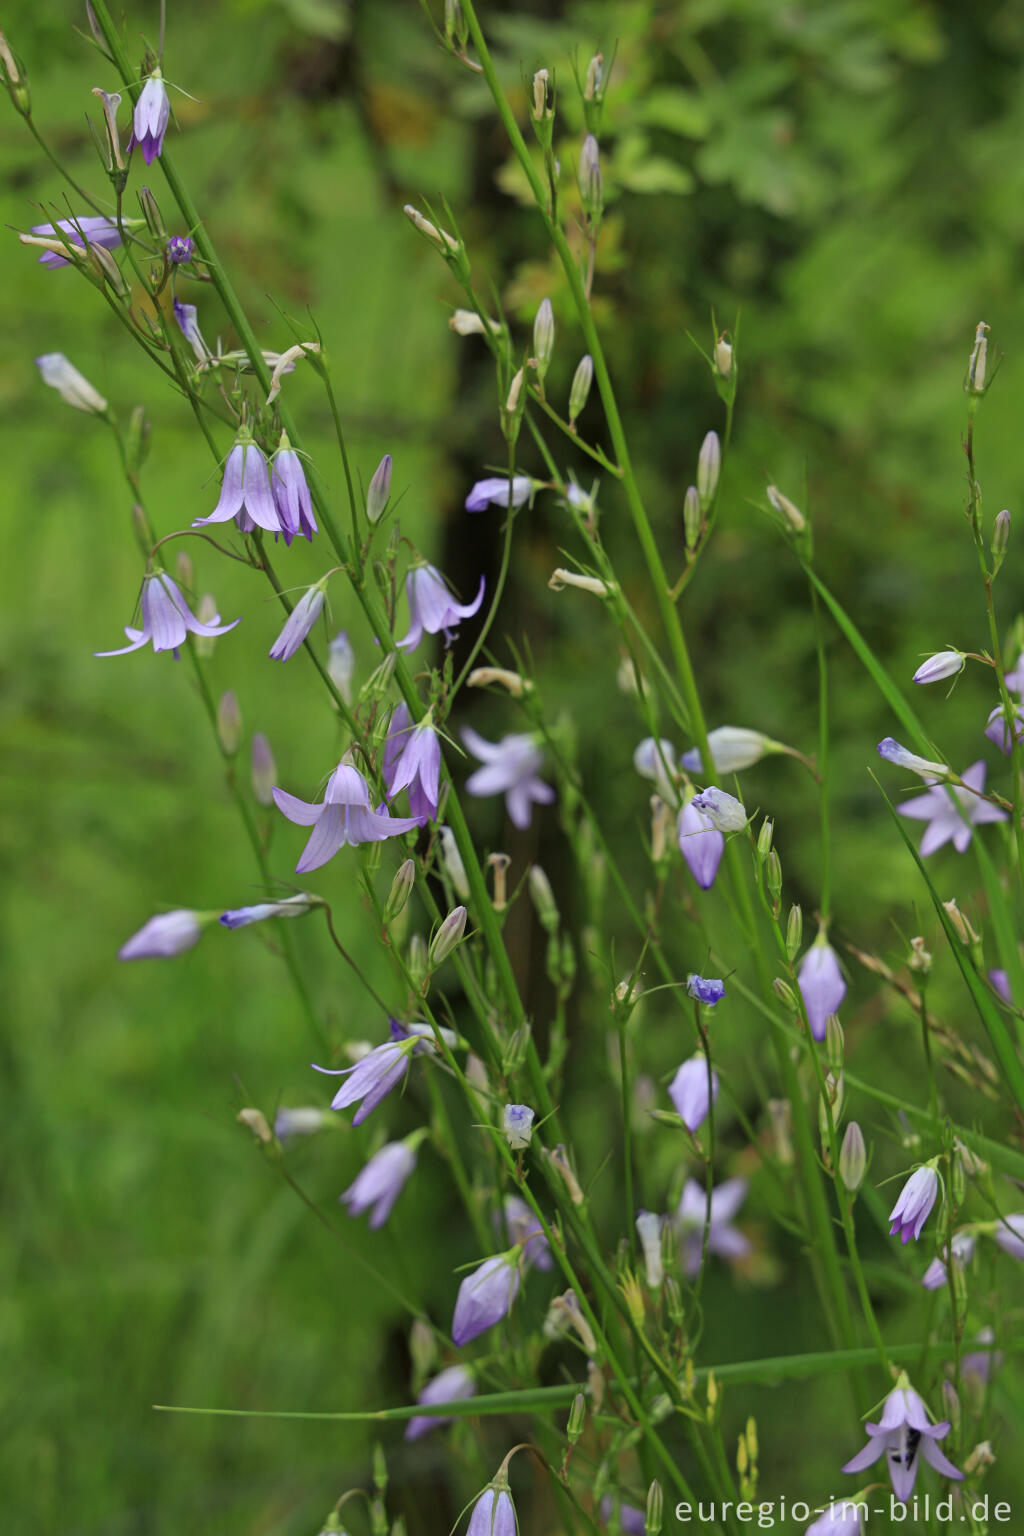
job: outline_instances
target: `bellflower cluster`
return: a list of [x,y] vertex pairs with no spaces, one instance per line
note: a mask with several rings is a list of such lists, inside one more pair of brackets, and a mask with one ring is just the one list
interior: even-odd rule
[[[257,527],[275,534],[287,531],[272,489],[269,467],[264,453],[244,429],[240,434],[226,461],[218,503],[214,511],[205,517],[193,520],[192,527],[204,527],[212,524],[234,521],[241,532],[250,534]],[[287,529],[293,533],[297,531],[297,527]]]
[[539,778],[542,756],[533,736],[528,734],[514,734],[505,736],[497,743],[488,742],[470,727],[463,727],[460,733],[464,743],[484,766],[476,770],[466,782],[466,791],[477,798],[504,793],[507,812],[514,826],[522,831],[530,825],[533,804],[551,804],[555,798],[555,790]]
[[356,846],[362,843],[382,841],[418,827],[417,817],[391,817],[383,807],[374,810],[366,780],[353,766],[342,762],[329,777],[322,802],[306,802],[277,787],[273,791],[274,800],[281,813],[296,825],[312,827],[313,832],[296,867],[296,873],[306,873],[325,864],[344,846]]

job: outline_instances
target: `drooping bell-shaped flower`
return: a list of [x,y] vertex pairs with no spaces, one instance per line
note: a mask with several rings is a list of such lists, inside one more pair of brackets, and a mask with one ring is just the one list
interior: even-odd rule
[[507,1315],[520,1286],[519,1251],[517,1247],[486,1260],[461,1282],[453,1315],[452,1336],[454,1342],[459,1348],[486,1331]]
[[170,105],[167,90],[160,72],[157,68],[148,78],[136,102],[133,117],[133,136],[141,151],[145,163],[149,165],[160,155],[170,115]]
[[[107,249],[114,249],[122,244],[122,233],[116,222],[104,216],[86,215],[52,221],[31,227],[32,234],[44,238],[62,236],[72,245],[83,249],[88,245],[98,245]],[[39,263],[49,268],[55,268],[70,264],[71,258],[50,250],[45,250],[39,259]]]
[[125,626],[125,633],[130,643],[125,647],[107,652],[94,653],[98,658],[127,654],[152,643],[155,652],[170,650],[176,655],[188,632],[207,637],[215,637],[230,631],[239,623],[239,619],[222,625],[215,613],[211,623],[203,623],[192,614],[182,593],[171,577],[161,571],[145,577],[141,595],[142,629]]
[[503,1481],[500,1486],[489,1486],[480,1497],[474,1506],[467,1531],[467,1536],[518,1536],[517,1518],[507,1482]]
[[184,337],[192,349],[197,361],[203,363],[209,359],[211,354],[199,328],[197,306],[174,299],[172,308],[176,322]]
[[[473,1397],[476,1392],[476,1383],[472,1371],[464,1365],[454,1365],[443,1370],[424,1386],[417,1399],[417,1404],[426,1406],[465,1400]],[[439,1428],[453,1422],[452,1415],[416,1415],[409,1419],[404,1435],[405,1441],[414,1441]]]
[[321,613],[325,602],[327,577],[307,590],[293,608],[269,653],[270,658],[283,662],[292,658],[308,637]]
[[393,799],[401,790],[408,789],[410,811],[420,826],[424,826],[437,816],[441,759],[440,743],[429,714],[414,727],[407,704],[403,702],[396,707],[389,724],[383,764],[383,775],[389,799]]
[[837,955],[827,941],[823,928],[815,941],[805,954],[798,973],[798,981],[813,1039],[824,1040],[826,1033],[826,1022],[829,1015],[836,1013],[846,994],[847,985],[842,975]]
[[146,959],[169,958],[182,954],[193,947],[201,936],[204,914],[188,909],[177,909],[153,917],[120,947],[118,958],[123,961]]
[[704,890],[710,889],[714,883],[724,851],[725,841],[723,833],[718,830],[709,816],[693,804],[695,797],[691,795],[680,812],[677,821],[677,837],[680,850],[691,874],[700,888]]
[[919,1167],[906,1182],[888,1218],[891,1223],[890,1235],[900,1235],[903,1245],[912,1239],[917,1240],[938,1196],[940,1185],[936,1168],[930,1163]]
[[[505,507],[509,507],[509,478],[505,476],[488,478],[475,483],[465,501],[466,510],[473,513],[482,512],[490,505]],[[530,476],[514,476],[512,480],[511,504],[516,509],[529,498],[533,488],[533,482]]]
[[352,1121],[353,1128],[360,1125],[395,1087],[403,1080],[408,1070],[410,1055],[415,1048],[414,1039],[389,1040],[371,1050],[350,1068],[330,1069],[314,1065],[314,1069],[326,1075],[344,1075],[347,1080],[336,1093],[330,1107],[334,1111],[356,1104],[360,1105]]
[[485,580],[482,576],[476,598],[469,604],[461,605],[456,602],[442,574],[434,567],[424,563],[413,567],[406,576],[406,588],[410,617],[410,627],[404,638],[396,643],[399,649],[411,651],[416,649],[421,642],[424,632],[432,634],[443,633],[446,645],[450,645],[459,622],[476,614],[483,601]]
[[243,428],[226,460],[218,504],[210,515],[193,520],[193,528],[234,520],[242,533],[251,533],[256,526],[275,534],[285,532],[272,490],[267,460],[247,429]]
[[293,823],[314,829],[296,868],[296,873],[305,873],[324,865],[344,846],[384,840],[419,826],[418,819],[411,817],[392,817],[384,809],[374,810],[365,778],[352,765],[341,762],[328,781],[323,802],[315,803],[306,802],[276,787],[273,793],[278,809]]
[[271,461],[271,488],[283,536],[287,545],[296,536],[303,536],[310,542],[318,529],[312,503],[312,499],[301,458],[291,447],[286,433],[282,432],[279,447]]
[[944,1477],[962,1481],[963,1475],[943,1454],[937,1443],[949,1433],[950,1421],[931,1424],[923,1401],[910,1385],[906,1372],[900,1374],[896,1388],[887,1396],[879,1423],[867,1422],[868,1444],[841,1468],[846,1473],[862,1472],[885,1455],[894,1494],[900,1502],[906,1503],[913,1491],[919,1465],[918,1452]]
[[957,674],[964,668],[966,660],[965,654],[954,650],[931,654],[913,674],[912,681],[922,685],[944,680]]
[[382,1226],[416,1165],[416,1152],[409,1139],[386,1144],[367,1162],[355,1180],[339,1198],[346,1206],[350,1216],[360,1216],[368,1210],[371,1212],[369,1224],[372,1231]]
[[670,740],[663,738],[645,737],[633,752],[633,765],[637,773],[655,783],[659,795],[670,804],[678,804],[675,748]]
[[710,1075],[710,1092],[707,1060],[701,1053],[697,1053],[680,1066],[667,1091],[677,1112],[690,1132],[695,1132],[708,1116],[711,1104],[717,1101],[719,1086],[718,1075],[712,1071]]

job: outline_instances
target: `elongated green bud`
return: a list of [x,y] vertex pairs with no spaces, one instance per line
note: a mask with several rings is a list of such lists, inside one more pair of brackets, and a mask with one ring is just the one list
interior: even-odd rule
[[862,1132],[857,1122],[851,1121],[847,1128],[840,1151],[839,1166],[840,1177],[847,1190],[852,1194],[857,1192],[864,1178],[867,1160],[865,1143]]
[[778,903],[781,894],[782,884],[782,874],[781,861],[776,850],[772,849],[767,857],[765,873],[768,891],[774,903]]
[[396,873],[384,906],[384,923],[392,923],[405,908],[415,881],[415,864],[411,858],[404,861]]
[[757,842],[757,851],[759,859],[763,861],[767,858],[772,849],[773,829],[773,823],[770,819],[765,818],[759,831]]
[[237,697],[234,692],[229,690],[223,694],[218,705],[217,718],[217,728],[219,741],[226,756],[232,757],[237,754],[241,742],[242,732],[242,717]]
[[687,548],[691,550],[695,549],[699,542],[703,524],[703,514],[701,508],[697,487],[692,485],[687,488],[684,498],[683,509],[684,535]]
[[546,297],[539,306],[535,319],[533,333],[533,362],[536,374],[542,383],[546,375],[553,353],[555,337],[555,327],[553,309],[550,299]]
[[787,922],[786,945],[788,958],[792,962],[801,948],[802,936],[802,910],[798,904],[794,904],[790,909]]
[[31,100],[28,82],[23,66],[12,50],[4,34],[0,31],[0,79],[6,87],[16,111],[27,119],[31,116]]
[[772,983],[773,991],[790,1013],[796,1014],[799,1012],[799,1004],[791,986],[782,978],[775,978]]
[[704,438],[698,457],[697,480],[697,489],[702,509],[708,508],[714,499],[720,475],[721,465],[721,447],[717,432],[709,431]]
[[593,379],[593,362],[590,354],[585,354],[579,363],[575,372],[570,391],[569,406],[569,425],[573,426],[587,403]]
[[429,963],[431,968],[438,966],[451,954],[461,941],[465,932],[467,917],[467,908],[460,904],[444,920],[434,937],[429,950]]
[[369,523],[376,523],[386,509],[390,496],[392,472],[392,455],[385,454],[376,469],[367,489],[366,498],[366,513]]
[[660,1536],[663,1520],[663,1495],[661,1483],[656,1479],[650,1484],[646,1505],[644,1532],[646,1536]]
[[1011,524],[1011,515],[1007,509],[1003,509],[996,516],[993,528],[991,547],[996,571],[1002,563],[1007,551]]
[[559,927],[559,910],[548,878],[542,867],[535,864],[529,870],[528,880],[530,893],[539,921],[548,933],[554,933]]
[[802,533],[806,527],[806,519],[804,515],[796,505],[773,485],[769,485],[766,492],[767,498],[774,511],[780,515],[792,533]]
[[258,804],[267,807],[273,804],[273,790],[277,774],[275,762],[267,736],[261,732],[257,732],[253,735],[250,751],[250,771],[253,794]]
[[832,1072],[841,1072],[845,1059],[845,1035],[837,1014],[829,1014],[826,1018],[826,1060]]
[[410,940],[407,959],[407,966],[411,980],[417,989],[421,989],[426,978],[428,969],[427,947],[422,935],[414,934]]
[[567,1437],[571,1445],[575,1445],[582,1436],[585,1427],[586,1413],[586,1401],[582,1393],[577,1393],[570,1408],[567,1426]]

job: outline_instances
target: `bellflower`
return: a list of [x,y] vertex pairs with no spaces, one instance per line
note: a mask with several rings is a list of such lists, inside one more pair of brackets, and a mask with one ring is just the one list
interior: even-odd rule
[[[109,249],[117,248],[122,242],[121,231],[115,222],[103,216],[87,215],[54,221],[30,227],[32,234],[44,237],[56,237],[58,232],[72,245],[83,249],[91,243]],[[72,258],[47,250],[39,257],[39,263],[49,268],[55,268],[70,264]]]
[[[750,1251],[750,1242],[731,1222],[745,1198],[748,1186],[745,1178],[733,1178],[723,1182],[712,1191],[708,1243],[708,1251],[723,1257],[737,1259],[745,1257]],[[683,1270],[688,1279],[698,1275],[701,1264],[707,1203],[706,1190],[691,1177],[686,1182],[674,1221],[680,1237]]]
[[860,1536],[863,1529],[862,1517],[866,1506],[861,1502],[845,1500],[831,1504],[807,1529],[805,1536]]
[[626,1536],[644,1536],[646,1529],[646,1516],[644,1510],[622,1501],[616,1507],[610,1494],[602,1498],[599,1508],[599,1513],[602,1524],[616,1527]]
[[993,1235],[998,1246],[1010,1256],[1018,1260],[1024,1261],[1024,1213],[1015,1213],[1000,1218]]
[[313,831],[296,868],[298,874],[324,866],[344,845],[354,846],[368,842],[382,841],[413,829],[419,825],[415,817],[392,817],[384,809],[374,810],[365,778],[354,768],[342,762],[328,779],[323,803],[306,802],[276,787],[272,790],[277,807],[293,824],[312,827]]
[[547,1272],[553,1268],[554,1262],[547,1239],[535,1214],[522,1198],[513,1194],[507,1194],[504,1199],[501,1213],[496,1214],[495,1224],[500,1232],[504,1228],[511,1243],[521,1246],[525,1266]]
[[946,788],[935,786],[899,806],[899,815],[928,822],[919,846],[920,856],[926,857],[951,840],[958,853],[965,852],[971,840],[974,826],[1006,820],[1007,812],[979,797],[985,783],[987,765],[979,759],[961,775],[965,787]]
[[35,360],[44,383],[58,391],[65,402],[74,408],[91,414],[104,415],[108,409],[108,403],[70,362],[63,353],[39,355]]
[[988,979],[1002,1000],[1012,1006],[1013,1000],[1008,974],[1003,968],[993,968],[987,972]]
[[717,1101],[719,1086],[718,1075],[712,1071],[710,1099],[708,1069],[705,1057],[698,1052],[680,1066],[668,1089],[668,1093],[678,1114],[690,1132],[695,1132],[708,1116],[711,1104]]
[[193,259],[195,254],[195,242],[191,236],[173,236],[166,242],[165,251],[168,262],[172,265],[182,265],[190,263]]
[[741,802],[730,794],[714,786],[706,787],[700,794],[693,797],[692,805],[706,816],[717,830],[723,833],[731,833],[744,830],[747,824],[747,817],[745,809]]
[[519,1249],[513,1248],[503,1253],[487,1259],[461,1282],[453,1315],[452,1338],[457,1347],[461,1347],[493,1326],[508,1314],[520,1286]]
[[714,883],[724,851],[725,841],[723,834],[716,829],[712,820],[693,804],[695,797],[691,795],[680,812],[677,821],[677,837],[680,850],[691,874],[700,888],[704,890],[710,889]]
[[938,761],[925,759],[911,752],[892,738],[887,736],[878,744],[877,751],[886,761],[930,778],[947,778],[950,771],[946,765]]
[[299,598],[269,652],[269,658],[284,662],[292,658],[304,643],[323,610],[326,594],[326,578],[310,588]]
[[[975,1244],[975,1237],[965,1230],[954,1234],[950,1247],[953,1261],[957,1268],[962,1270],[970,1261],[973,1255]],[[940,1257],[935,1257],[922,1278],[922,1287],[931,1290],[938,1290],[948,1283],[947,1263]]]
[[966,660],[964,653],[953,650],[930,655],[913,674],[912,681],[918,684],[928,684],[955,676],[964,668]]
[[476,598],[470,604],[460,605],[455,601],[442,574],[430,564],[420,564],[412,568],[407,575],[406,588],[410,617],[410,627],[405,637],[396,643],[398,648],[411,651],[417,648],[425,632],[432,634],[443,632],[446,645],[450,645],[454,637],[454,631],[461,620],[475,616],[483,601],[485,580],[482,576]]
[[270,475],[265,455],[244,428],[226,460],[218,504],[208,517],[195,519],[192,526],[197,527],[234,520],[242,533],[251,533],[256,526],[275,534],[286,531],[271,488]]
[[383,776],[390,802],[402,789],[408,789],[410,812],[419,825],[424,826],[437,816],[441,759],[440,743],[429,714],[418,724],[413,726],[408,706],[402,701],[396,708],[391,717],[384,751]]
[[[507,476],[484,479],[475,483],[465,501],[466,510],[474,513],[483,512],[489,505],[509,507],[509,480]],[[533,482],[530,476],[515,476],[512,480],[512,506],[518,509],[529,497],[533,488]]]
[[543,757],[531,734],[513,734],[505,736],[497,743],[488,742],[470,727],[463,727],[460,732],[463,742],[484,765],[471,774],[466,784],[466,791],[477,798],[503,793],[509,817],[520,831],[530,825],[533,804],[549,804],[555,800],[555,790],[537,776]]
[[936,1201],[939,1191],[939,1177],[933,1165],[925,1164],[918,1168],[906,1182],[888,1218],[891,1223],[890,1235],[899,1234],[904,1245],[912,1238],[916,1241]]
[[274,455],[271,466],[271,488],[285,542],[289,544],[294,536],[301,536],[311,541],[318,528],[313,509],[311,496],[301,459],[291,447],[286,433],[282,432],[279,448]]
[[827,1017],[837,1012],[846,994],[847,986],[841,972],[838,957],[825,938],[824,930],[821,930],[816,941],[805,954],[798,973],[798,982],[813,1038],[820,1041],[825,1038]]
[[901,1373],[896,1388],[887,1396],[879,1424],[867,1423],[868,1445],[841,1468],[846,1473],[861,1472],[885,1455],[888,1463],[893,1492],[899,1501],[906,1503],[913,1491],[918,1469],[918,1451],[943,1476],[961,1481],[963,1475],[942,1453],[936,1442],[949,1434],[950,1421],[930,1425],[924,1402],[910,1385],[906,1373]]
[[369,1229],[376,1230],[386,1221],[394,1204],[416,1165],[416,1153],[407,1141],[387,1143],[368,1161],[352,1184],[339,1198],[347,1207],[349,1216],[359,1216],[370,1210]]
[[360,1105],[352,1121],[353,1128],[360,1125],[395,1087],[403,1080],[408,1069],[410,1052],[415,1048],[408,1041],[388,1040],[370,1051],[351,1067],[340,1069],[327,1069],[314,1064],[314,1069],[326,1075],[344,1075],[348,1080],[336,1093],[330,1106],[333,1111],[356,1104]]
[[319,903],[315,897],[303,892],[276,902],[265,902],[223,912],[219,919],[221,925],[231,930],[274,918],[290,918],[303,916]]
[[155,652],[172,650],[176,656],[188,633],[209,637],[222,635],[235,627],[241,619],[222,625],[216,613],[210,623],[203,623],[192,614],[182,593],[170,576],[161,571],[145,577],[141,597],[142,629],[126,626],[124,631],[130,642],[127,646],[107,652],[93,653],[99,657],[116,656],[134,652],[151,643]]
[[633,765],[637,773],[656,784],[658,793],[669,803],[677,803],[677,790],[674,777],[675,769],[675,749],[670,740],[647,737],[640,742],[633,753]]
[[488,1487],[474,1505],[466,1536],[518,1536],[517,1518],[507,1482],[503,1482],[501,1487]]
[[204,363],[212,356],[199,328],[197,316],[198,312],[196,305],[186,304],[174,298],[173,305],[174,317],[185,339],[189,343],[198,362]]
[[714,1006],[725,997],[725,988],[721,979],[704,978],[694,973],[690,973],[687,977],[686,989],[690,997],[710,1007]]
[[202,930],[201,914],[189,909],[177,909],[153,917],[120,947],[118,958],[123,961],[174,957],[192,948],[199,940]]
[[170,115],[169,97],[159,70],[155,70],[146,81],[135,105],[133,119],[133,136],[141,151],[145,162],[148,166],[160,155]]
[[[1011,732],[1003,705],[999,704],[990,712],[984,733],[987,739],[991,740],[1004,754],[1009,755],[1011,751]],[[1024,718],[1018,705],[1011,705],[1013,739],[1019,746],[1024,740]]]
[[[712,760],[712,765],[716,773],[725,774],[739,771],[757,763],[768,753],[777,750],[777,744],[770,738],[755,730],[730,726],[721,726],[710,731],[707,738]],[[703,765],[699,748],[694,747],[682,755],[681,766],[689,772],[700,773]]]
[[[476,1384],[473,1374],[465,1365],[454,1365],[443,1370],[428,1383],[419,1394],[417,1401],[419,1405],[430,1405],[467,1400],[476,1394]],[[452,1417],[443,1415],[416,1415],[409,1419],[404,1434],[405,1441],[414,1441],[438,1428],[453,1422]]]
[[532,1138],[535,1113],[533,1109],[523,1104],[505,1104],[503,1108],[502,1128],[510,1150],[521,1150],[529,1146]]

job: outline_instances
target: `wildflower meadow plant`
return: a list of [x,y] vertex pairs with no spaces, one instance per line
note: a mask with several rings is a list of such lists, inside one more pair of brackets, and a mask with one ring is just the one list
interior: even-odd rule
[[[645,137],[619,138],[644,84],[617,98],[621,67],[603,52],[539,61],[524,90],[489,50],[484,3],[435,5],[444,68],[471,81],[474,113],[488,101],[514,162],[502,183],[531,204],[545,251],[496,321],[479,304],[500,294],[456,209],[409,205],[407,233],[444,280],[455,318],[437,343],[484,349],[495,388],[460,434],[480,437],[471,463],[502,468],[453,498],[470,601],[401,532],[402,501],[428,506],[429,488],[406,481],[401,436],[360,462],[350,448],[318,325],[276,307],[268,352],[240,300],[217,205],[202,209],[176,164],[163,67],[131,56],[107,0],[90,0],[99,71],[130,100],[133,148],[125,160],[115,96],[101,90],[108,129],[95,212],[32,227],[44,264],[116,317],[116,343],[152,364],[152,425],[183,396],[197,425],[184,507],[147,484],[136,416],[103,396],[58,352],[38,356],[41,379],[83,415],[75,430],[111,434],[140,553],[139,586],[108,586],[95,634],[138,599],[142,623],[115,654],[171,650],[183,667],[140,656],[148,687],[199,700],[259,885],[149,917],[129,940],[102,935],[111,959],[174,961],[200,944],[259,945],[309,1020],[317,1057],[296,1045],[286,1099],[241,1112],[254,1147],[294,1194],[293,1158],[329,1172],[354,1234],[410,1347],[406,1385],[383,1373],[351,1388],[381,1437],[368,1530],[386,1536],[385,1498],[429,1450],[433,1477],[453,1484],[471,1536],[517,1536],[508,1457],[481,1493],[496,1435],[513,1416],[531,1450],[514,1471],[524,1530],[672,1530],[669,1503],[711,1509],[701,1527],[736,1536],[739,1508],[765,1509],[806,1452],[805,1516],[813,1532],[860,1529],[859,1490],[830,1486],[865,1417],[868,1443],[842,1467],[852,1477],[883,1459],[896,1500],[909,1501],[923,1459],[949,1499],[984,1494],[998,1401],[966,1391],[962,1340],[982,1333],[1008,1351],[1012,1320],[995,1283],[974,1285],[975,1256],[1008,1275],[1024,1254],[1024,1217],[1013,1211],[1024,1163],[1013,1128],[1024,1112],[1019,1000],[1024,994],[1024,748],[1010,729],[1023,665],[995,607],[1010,522],[986,523],[974,453],[996,351],[979,326],[965,379],[968,489],[963,543],[979,567],[982,631],[964,652],[914,633],[923,664],[903,681],[889,676],[814,562],[829,525],[770,485],[761,507],[779,585],[806,582],[816,626],[817,725],[806,742],[804,696],[792,724],[709,727],[682,598],[715,556],[718,515],[749,516],[729,464],[743,349],[715,318],[678,424],[679,486],[635,470],[629,432],[643,426],[643,403],[620,400],[609,357],[631,343],[613,329],[621,196],[669,184]],[[857,869],[832,855],[846,815],[879,828],[913,892],[885,956],[862,931]],[[974,751],[994,704],[998,751],[956,775],[939,756],[945,690],[903,687],[956,679],[959,703],[984,675]],[[571,654],[569,603],[591,606],[586,693],[546,697],[543,645]],[[853,737],[828,668],[839,645],[877,693],[877,730]],[[556,571],[543,634],[523,635],[506,587],[520,550],[528,571]],[[704,133],[684,93],[647,99],[638,121],[665,135]],[[830,728],[863,763],[856,807],[841,805],[831,770]],[[252,593],[241,618],[222,624],[209,591],[227,570]],[[253,704],[262,681],[265,729],[245,738],[235,657],[246,656]],[[807,1393],[757,1426],[744,1392],[782,1392],[793,1377]],[[752,1337],[762,1308],[770,1337],[761,1353],[732,1359],[721,1316],[737,1314],[736,1350]],[[800,1339],[779,1331],[771,1289],[800,1294]],[[795,821],[816,826],[814,860],[783,866]],[[179,235],[169,235],[137,160],[160,172]],[[302,727],[274,728],[275,691],[295,683]],[[351,627],[330,639],[322,623],[328,578]],[[889,1043],[913,1065],[914,1091],[893,1087]],[[579,725],[598,722],[599,768],[578,753]],[[456,1419],[459,1454],[416,1443]],[[745,676],[725,718],[759,701]],[[53,626],[68,659],[93,643]],[[263,600],[277,617],[254,639]],[[176,792],[197,795],[185,760]],[[957,1405],[934,1423],[925,1402]],[[363,1327],[339,1300],[344,1332]],[[314,1072],[342,1079],[331,1098]]]

